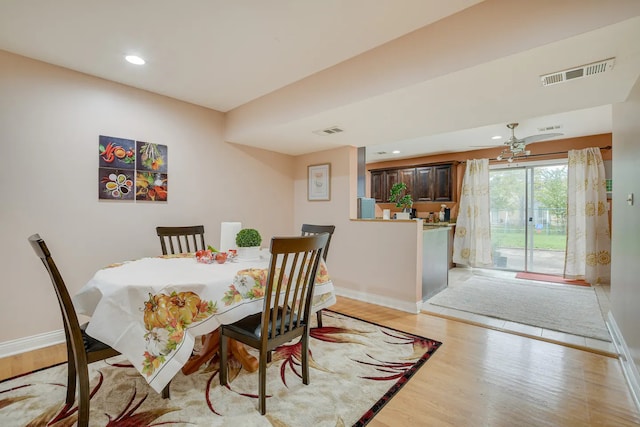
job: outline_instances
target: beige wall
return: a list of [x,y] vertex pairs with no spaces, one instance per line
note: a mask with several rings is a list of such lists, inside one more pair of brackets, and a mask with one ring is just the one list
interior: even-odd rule
[[[640,296],[640,170],[637,163],[640,158],[640,80],[638,80],[627,102],[615,105],[613,111],[613,140],[614,144],[612,176],[613,182],[612,256],[611,299],[611,310],[616,323],[621,331],[636,369],[636,377],[640,369]],[[626,200],[629,193],[634,194],[634,203],[631,207]],[[640,381],[638,376],[635,381]]]
[[[0,307],[0,343],[61,329],[60,314],[48,276],[27,242],[27,237],[36,231],[46,240],[71,292],[75,293],[100,267],[112,262],[159,254],[160,246],[155,231],[156,225],[181,225],[204,224],[206,242],[216,245],[220,242],[220,221],[236,220],[262,231],[265,247],[272,235],[290,233],[293,221],[293,157],[226,143],[222,139],[224,114],[0,51],[0,183],[0,280],[2,293]],[[98,138],[100,134],[166,144],[168,148],[169,197],[167,203],[106,202],[97,200]]]
[[[295,182],[294,231],[299,231],[302,223],[331,224],[336,226],[327,261],[337,293],[343,295],[416,313],[421,298],[422,256],[422,225],[413,221],[353,221],[357,216],[356,198],[357,194],[357,148],[345,147],[296,157]],[[331,163],[331,201],[307,201],[307,165]]]

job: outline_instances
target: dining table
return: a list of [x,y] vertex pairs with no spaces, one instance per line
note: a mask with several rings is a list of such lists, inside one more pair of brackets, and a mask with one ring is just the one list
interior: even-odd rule
[[[72,299],[77,312],[91,317],[86,333],[117,350],[132,363],[155,391],[160,392],[182,368],[192,371],[200,364],[217,343],[218,329],[222,324],[230,324],[263,310],[264,298],[270,255],[269,251],[263,251],[260,257],[248,260],[228,259],[223,263],[199,263],[193,253],[150,257],[112,264],[98,270]],[[322,260],[316,275],[312,308],[313,313],[336,303],[334,288],[325,264]],[[253,370],[257,362],[242,347],[230,346],[243,365],[249,364]]]

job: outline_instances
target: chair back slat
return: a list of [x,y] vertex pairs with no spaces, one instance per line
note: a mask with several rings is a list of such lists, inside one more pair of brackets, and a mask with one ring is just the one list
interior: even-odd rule
[[307,224],[303,224],[301,230],[303,236],[308,235],[314,235],[322,233],[328,233],[329,235],[327,243],[323,251],[323,258],[326,262],[331,239],[333,234],[335,230],[335,225],[321,225]]
[[167,227],[162,226],[156,227],[157,234],[160,240],[163,255],[196,252],[196,251],[206,249],[204,238],[204,225],[197,225],[195,226]]
[[281,238],[273,238],[271,242],[271,258],[268,273],[263,310],[262,329],[261,336],[263,340],[271,339],[286,332],[308,325],[312,302],[316,274],[322,254],[329,237],[328,233],[324,233],[306,236]]

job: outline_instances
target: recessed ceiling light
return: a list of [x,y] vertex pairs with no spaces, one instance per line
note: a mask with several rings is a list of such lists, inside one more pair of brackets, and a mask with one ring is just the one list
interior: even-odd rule
[[492,136],[491,139],[493,140],[497,140],[502,138],[502,136],[498,135],[494,136]]
[[398,154],[402,151],[398,150],[394,150],[393,149],[392,154]]
[[143,65],[145,64],[145,60],[137,56],[133,55],[129,55],[125,56],[125,58],[128,62],[137,65]]

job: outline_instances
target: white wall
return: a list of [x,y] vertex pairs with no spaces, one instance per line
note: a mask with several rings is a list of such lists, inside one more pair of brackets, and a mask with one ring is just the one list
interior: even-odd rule
[[[410,221],[354,221],[349,218],[357,218],[357,148],[347,147],[296,157],[295,178],[294,232],[299,232],[302,223],[323,224],[332,224],[336,226],[327,260],[328,268],[338,294],[412,312],[417,312],[422,296],[422,222]],[[307,166],[321,163],[331,163],[331,201],[307,201]]]
[[[640,158],[640,80],[638,80],[627,102],[614,105],[613,112],[613,162],[615,166],[612,171],[613,188],[612,233],[611,312],[623,336],[636,369],[636,373],[640,371],[640,215],[640,170],[637,163]],[[634,203],[631,207],[626,200],[629,193],[634,194]]]
[[[0,343],[61,329],[60,314],[51,284],[45,270],[28,244],[27,237],[37,231],[46,241],[73,295],[98,269],[112,262],[160,254],[160,245],[154,229],[158,225],[183,225],[204,224],[206,241],[216,246],[219,242],[221,221],[237,220],[261,231],[266,247],[271,236],[289,233],[293,222],[293,157],[222,142],[224,114],[0,51],[0,240],[0,325]],[[168,145],[169,196],[167,203],[98,201],[98,138],[100,134]]]

